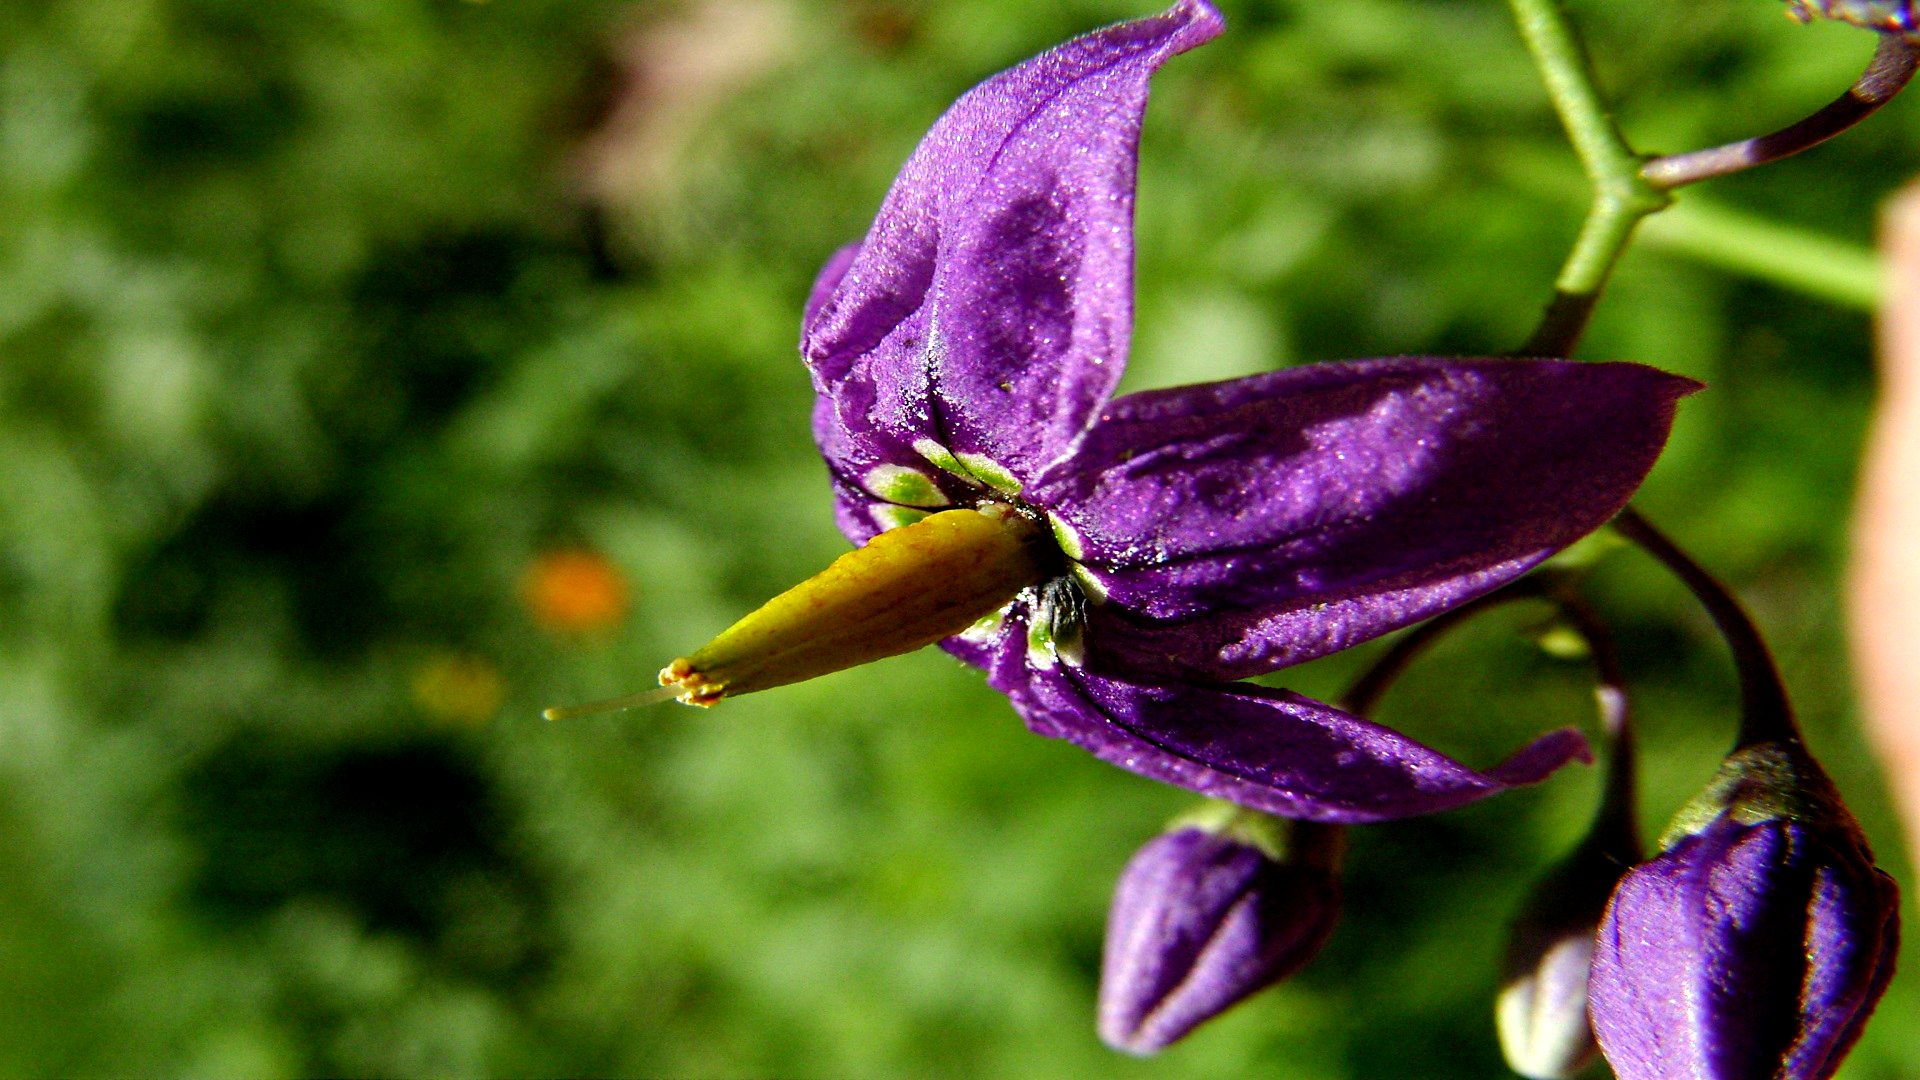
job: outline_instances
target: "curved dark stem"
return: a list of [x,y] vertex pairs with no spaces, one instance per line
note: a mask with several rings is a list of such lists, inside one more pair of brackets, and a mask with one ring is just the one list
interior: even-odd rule
[[1637,763],[1630,704],[1623,668],[1606,625],[1564,577],[1548,571],[1526,577],[1423,623],[1402,637],[1352,684],[1340,701],[1341,708],[1362,716],[1370,714],[1381,697],[1417,657],[1440,638],[1472,618],[1515,601],[1541,599],[1551,602],[1586,646],[1596,669],[1595,693],[1604,737],[1610,748],[1601,802],[1582,848],[1586,858],[1597,858],[1601,864],[1619,869],[1637,863],[1642,858],[1637,809]]
[[1662,563],[1686,585],[1710,615],[1732,652],[1741,688],[1742,718],[1736,749],[1764,742],[1800,743],[1799,734],[1782,680],[1768,648],[1752,620],[1730,591],[1630,506],[1613,521],[1613,528]]
[[1582,597],[1564,583],[1555,583],[1547,590],[1562,616],[1584,640],[1593,660],[1596,677],[1595,693],[1603,731],[1610,746],[1602,798],[1586,844],[1618,866],[1630,865],[1640,860],[1641,848],[1637,806],[1637,756],[1630,704],[1624,673],[1609,629]]
[[1819,144],[1851,128],[1891,100],[1910,80],[1920,59],[1920,47],[1890,33],[1883,36],[1865,72],[1847,92],[1816,113],[1779,131],[1711,148],[1651,159],[1641,168],[1641,176],[1658,187],[1668,190],[1699,181],[1724,176],[1789,157]]
[[1529,576],[1443,613],[1415,627],[1394,642],[1390,649],[1354,681],[1338,702],[1341,709],[1359,716],[1369,716],[1381,697],[1422,652],[1453,629],[1485,612],[1515,601],[1538,598],[1545,595],[1544,586],[1538,576]]

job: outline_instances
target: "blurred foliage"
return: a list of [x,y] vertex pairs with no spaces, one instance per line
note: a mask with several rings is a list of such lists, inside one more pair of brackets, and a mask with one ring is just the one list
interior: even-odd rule
[[[1119,866],[1188,799],[1026,734],[1003,700],[941,654],[915,655],[700,713],[674,708],[547,726],[539,707],[641,688],[658,666],[842,550],[806,426],[811,394],[792,343],[812,269],[862,230],[917,135],[967,85],[1076,32],[1147,10],[1118,0],[708,0],[683,4],[597,0],[17,0],[0,6],[0,970],[0,1074],[375,1075],[1482,1077],[1500,1074],[1488,1011],[1504,922],[1532,876],[1579,832],[1595,793],[1591,769],[1455,814],[1359,831],[1341,931],[1308,971],[1150,1062],[1101,1048],[1090,1023],[1106,893]],[[1163,74],[1145,132],[1134,387],[1225,377],[1308,360],[1408,352],[1496,353],[1525,338],[1583,208],[1580,176],[1498,0],[1224,0],[1231,32]],[[1772,636],[1809,728],[1893,871],[1912,885],[1883,791],[1852,725],[1835,587],[1871,364],[1866,316],[1645,248],[1629,256],[1585,349],[1704,377],[1643,504],[1743,592]],[[1689,149],[1787,123],[1847,86],[1872,42],[1843,25],[1793,26],[1759,0],[1670,4],[1575,2],[1628,134],[1644,149]],[[1614,553],[1594,581],[1636,677],[1649,748],[1646,812],[1655,824],[1706,778],[1732,730],[1729,668],[1703,617],[1644,558]],[[1481,763],[1550,725],[1588,722],[1583,670],[1528,645],[1519,614],[1495,616],[1448,644],[1389,697],[1382,718]],[[1687,194],[1855,245],[1869,242],[1877,201],[1920,166],[1920,102],[1900,101],[1861,130],[1805,157]],[[1899,978],[1845,1076],[1920,1076],[1920,978]],[[1287,673],[1287,684],[1329,695],[1373,649]],[[553,559],[594,564],[554,585]]]

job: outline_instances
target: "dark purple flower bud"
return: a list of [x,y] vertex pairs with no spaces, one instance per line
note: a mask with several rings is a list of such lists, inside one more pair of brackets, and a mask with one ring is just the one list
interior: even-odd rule
[[1313,958],[1330,934],[1339,909],[1338,861],[1343,838],[1339,827],[1274,818],[1220,803],[1204,819],[1177,826],[1142,847],[1122,873],[1109,917],[1100,992],[1099,1034],[1116,1049],[1143,1056],[1159,1051],[1242,999],[1288,975]]
[[1596,943],[1590,991],[1592,1018],[1603,1052],[1621,1080],[1656,1080],[1680,1076],[1711,1080],[1818,1080],[1832,1076],[1861,1031],[1892,975],[1898,936],[1898,889],[1876,865],[1860,830],[1822,770],[1795,741],[1752,743],[1730,755],[1716,780],[1678,816],[1662,842],[1663,854],[1629,872],[1614,892]]

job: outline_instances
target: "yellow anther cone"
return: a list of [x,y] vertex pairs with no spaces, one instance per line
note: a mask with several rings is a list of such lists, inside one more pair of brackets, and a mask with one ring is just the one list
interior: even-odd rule
[[674,688],[680,701],[706,707],[718,699],[780,686],[918,649],[960,632],[1006,605],[1022,589],[1045,579],[1043,531],[1018,513],[997,508],[998,513],[966,509],[944,511],[874,537],[868,544],[837,559],[826,570],[763,605],[691,655],[674,660],[659,674],[662,685]]

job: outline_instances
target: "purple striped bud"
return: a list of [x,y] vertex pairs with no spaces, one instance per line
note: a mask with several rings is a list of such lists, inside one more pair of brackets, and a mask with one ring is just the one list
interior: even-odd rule
[[1663,853],[1631,871],[1613,893],[1596,945],[1590,989],[1592,1019],[1604,1054],[1621,1080],[1659,1080],[1679,1076],[1710,1080],[1821,1080],[1832,1075],[1858,1036],[1891,977],[1898,938],[1898,887],[1876,865],[1860,830],[1822,770],[1795,741],[1751,744],[1730,755],[1716,780],[1683,811],[1662,841]]
[[1278,819],[1223,804],[1205,820],[1179,825],[1140,848],[1119,880],[1109,918],[1100,991],[1099,1034],[1112,1047],[1141,1056],[1157,1052],[1239,1001],[1292,973],[1316,954],[1331,932],[1339,909],[1338,857],[1343,841],[1339,827]]

